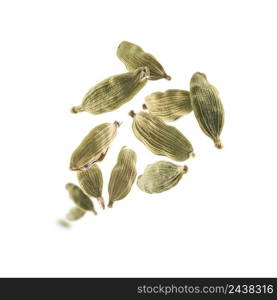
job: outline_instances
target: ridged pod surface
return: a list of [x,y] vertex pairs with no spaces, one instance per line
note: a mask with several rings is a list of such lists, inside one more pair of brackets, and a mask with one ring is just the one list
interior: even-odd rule
[[143,105],[143,109],[147,109],[153,115],[160,118],[164,121],[168,121],[169,122],[174,121],[187,114],[191,112],[192,110],[190,95],[188,91],[175,89],[170,89],[164,92],[156,92],[149,95],[145,98],[145,104]]
[[126,197],[129,193],[131,189],[137,175],[136,166],[137,157],[135,152],[133,150],[126,147],[123,147],[120,151],[117,160],[116,164],[112,170],[108,187],[109,197],[109,202],[108,207],[112,207],[114,202],[122,199]]
[[92,201],[78,186],[71,183],[67,183],[69,184],[66,184],[66,188],[69,193],[70,198],[71,198],[76,205],[80,208],[86,211],[92,211],[96,216],[97,214]]
[[140,189],[145,192],[150,194],[155,193],[160,193],[168,190],[176,186],[188,169],[187,166],[179,166],[167,161],[159,161],[149,165],[145,169],[143,175],[138,176],[137,184]]
[[122,41],[118,47],[117,51],[117,55],[120,60],[124,63],[126,67],[129,71],[137,69],[139,67],[147,66],[150,71],[150,80],[158,80],[164,78],[170,81],[171,77],[167,75],[163,67],[157,60],[154,56],[148,53],[144,52],[142,48],[132,43],[126,41]]
[[81,106],[74,106],[71,110],[72,113],[77,113],[85,111],[96,115],[115,110],[133,98],[145,85],[147,81],[150,74],[149,70],[145,65],[133,71],[113,76],[106,79],[99,83],[95,86],[90,89],[84,97]]
[[70,209],[66,216],[66,219],[69,221],[74,221],[78,220],[84,216],[86,212],[86,211],[78,207],[73,207],[75,208]]
[[99,125],[92,129],[86,137],[82,141],[75,151],[73,153],[71,157],[70,164],[70,169],[74,171],[79,170],[84,170],[90,166],[98,161],[102,161],[104,158],[108,150],[110,145],[114,139],[117,133],[117,128],[121,125],[116,121],[113,123],[104,123]]
[[133,121],[132,128],[135,135],[150,151],[157,155],[165,156],[176,161],[183,161],[194,155],[193,148],[191,144],[183,134],[176,128],[165,123],[159,118],[149,113],[142,111],[136,114],[133,110],[128,114],[133,117]]
[[195,116],[203,132],[214,141],[215,146],[219,149],[223,148],[220,138],[224,123],[224,109],[218,93],[217,89],[209,83],[205,74],[198,72],[192,76],[190,84],[190,90],[192,106]]
[[80,186],[82,189],[88,196],[96,198],[100,205],[104,210],[105,207],[104,200],[102,197],[103,182],[103,178],[101,170],[97,164],[93,164],[88,168],[84,170],[80,171],[77,172],[77,176]]

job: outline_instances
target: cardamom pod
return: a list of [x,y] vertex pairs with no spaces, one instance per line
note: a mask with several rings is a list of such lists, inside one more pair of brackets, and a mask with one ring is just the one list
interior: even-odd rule
[[120,151],[117,160],[117,162],[113,169],[111,173],[110,179],[108,187],[109,196],[109,200],[108,207],[112,207],[114,202],[122,199],[126,197],[129,193],[131,189],[137,174],[136,169],[136,165],[137,157],[135,152],[127,147],[123,147]]
[[167,121],[169,122],[174,121],[187,114],[191,112],[192,109],[189,92],[184,90],[170,89],[164,92],[156,92],[149,95],[145,98],[145,104],[143,104],[143,109],[148,109],[151,114],[162,119],[163,121]]
[[74,221],[78,220],[84,216],[86,212],[86,211],[78,207],[73,207],[75,208],[70,209],[66,216],[66,219],[69,221]]
[[102,197],[103,182],[103,178],[101,170],[97,164],[94,164],[85,170],[77,172],[77,177],[80,185],[82,189],[88,196],[96,198],[100,205],[104,210],[105,207],[104,200]]
[[183,161],[194,155],[193,148],[191,144],[183,134],[179,130],[172,126],[168,125],[163,121],[159,118],[149,113],[142,111],[136,114],[133,110],[129,114],[133,119],[132,129],[136,137],[151,151],[155,154],[165,156],[172,159],[176,161]]
[[70,197],[77,206],[82,209],[86,211],[92,211],[96,216],[97,214],[92,201],[78,186],[71,183],[67,183],[69,184],[66,184],[66,189],[68,190],[69,194]]
[[145,192],[150,194],[155,193],[160,193],[168,190],[174,187],[180,181],[183,176],[188,170],[188,166],[179,166],[167,161],[159,161],[149,165],[145,169],[143,175],[138,176],[137,184],[140,189]]
[[163,78],[168,79],[166,80],[171,80],[171,76],[167,75],[163,67],[157,60],[154,56],[148,53],[144,52],[142,48],[132,43],[126,41],[122,41],[118,47],[117,51],[117,55],[120,60],[126,65],[127,70],[131,71],[136,69],[140,67],[147,66],[150,71],[150,75],[149,80],[157,80]]
[[102,161],[105,157],[110,145],[114,139],[117,133],[117,128],[121,125],[117,120],[113,123],[104,123],[99,125],[92,129],[86,137],[82,141],[75,151],[73,153],[71,157],[70,165],[70,169],[75,171],[76,170],[84,170],[93,164],[98,161]]
[[84,97],[81,106],[74,106],[71,110],[72,113],[77,113],[85,111],[96,115],[115,110],[133,98],[145,85],[150,74],[148,67],[143,66],[133,71],[113,76],[106,79],[99,83],[95,86],[90,89]]
[[224,122],[224,111],[222,103],[220,99],[219,94],[216,88],[209,83],[205,74],[198,72],[192,75],[190,86],[190,90],[192,106],[195,116],[203,132],[214,141],[215,146],[219,149],[223,148],[223,146],[220,139],[220,135],[223,128]]
[[58,221],[57,219],[57,224],[61,226],[62,227],[66,228],[70,228],[70,225],[66,220],[60,219]]

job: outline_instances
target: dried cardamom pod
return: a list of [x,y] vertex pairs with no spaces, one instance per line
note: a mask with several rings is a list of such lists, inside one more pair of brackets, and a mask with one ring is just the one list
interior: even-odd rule
[[71,183],[67,183],[69,184],[66,184],[66,189],[68,190],[70,198],[71,198],[78,207],[86,211],[92,211],[96,216],[97,214],[92,201],[78,186]]
[[190,90],[192,106],[195,116],[203,132],[214,141],[215,146],[219,149],[224,148],[220,140],[220,135],[223,128],[224,122],[224,110],[217,89],[209,83],[205,74],[198,72],[192,76],[190,84]]
[[105,207],[104,200],[102,197],[103,182],[103,178],[101,170],[97,164],[94,164],[85,170],[77,172],[77,177],[80,185],[82,189],[88,196],[96,198],[100,205],[104,210]]
[[162,119],[163,121],[167,121],[169,122],[174,121],[187,114],[191,112],[192,109],[189,92],[184,90],[170,89],[164,92],[156,92],[149,95],[145,98],[145,104],[143,104],[143,109],[148,109],[151,114]]
[[81,106],[74,106],[71,110],[72,113],[77,113],[85,111],[96,115],[115,110],[133,98],[145,85],[150,74],[149,69],[145,65],[133,71],[113,76],[106,79],[99,83],[95,86],[90,89],[84,97]]
[[135,152],[127,147],[123,147],[120,151],[117,160],[117,162],[113,169],[111,173],[110,179],[108,187],[109,196],[109,200],[108,207],[112,207],[114,202],[122,199],[126,197],[129,193],[131,189],[137,174],[136,169],[136,165],[137,157]]
[[117,128],[121,125],[117,120],[113,123],[104,123],[99,125],[92,129],[86,137],[82,141],[75,151],[73,153],[71,157],[70,165],[70,169],[74,171],[79,170],[84,170],[93,164],[98,161],[102,161],[104,158],[108,150],[110,145],[114,139],[117,133]]
[[66,218],[68,221],[74,221],[78,220],[84,216],[86,212],[86,211],[78,207],[75,207],[71,209],[69,209],[71,210],[67,213]]
[[167,75],[163,67],[157,60],[154,56],[148,53],[144,52],[142,48],[132,43],[126,41],[122,41],[118,47],[117,51],[117,55],[120,60],[126,65],[127,70],[131,71],[136,69],[140,67],[147,66],[150,71],[150,80],[157,80],[163,78],[168,79],[166,80],[171,80],[171,76]]
[[183,176],[188,170],[188,166],[179,166],[167,161],[159,161],[149,165],[145,169],[143,175],[138,176],[137,184],[140,189],[145,192],[150,194],[155,193],[160,193],[168,190],[175,186],[180,181]]
[[57,219],[57,224],[61,226],[61,227],[68,228],[66,229],[70,228],[70,225],[66,220],[60,219],[58,221]]
[[176,128],[165,123],[159,118],[149,113],[142,111],[136,114],[133,110],[129,114],[133,119],[132,129],[136,137],[151,151],[155,154],[165,156],[170,158],[176,161],[183,161],[194,155],[193,148],[191,144],[183,134]]

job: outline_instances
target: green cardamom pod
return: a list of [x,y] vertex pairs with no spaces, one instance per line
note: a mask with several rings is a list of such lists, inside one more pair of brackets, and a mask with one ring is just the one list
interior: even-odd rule
[[192,110],[190,95],[188,91],[175,89],[170,89],[164,92],[156,92],[149,95],[145,98],[145,104],[143,104],[143,109],[147,109],[153,115],[160,118],[164,121],[168,121],[169,122],[174,121],[187,114],[191,112]]
[[70,225],[66,220],[60,219],[58,221],[57,219],[57,224],[61,226],[62,227],[66,228],[70,228]]
[[81,106],[74,106],[71,110],[72,113],[77,113],[85,111],[96,115],[115,110],[133,98],[145,85],[147,81],[150,74],[147,67],[142,66],[133,71],[113,76],[106,79],[99,83],[95,86],[90,89],[84,97]]
[[105,157],[110,145],[114,139],[117,133],[117,128],[121,125],[117,120],[113,123],[104,123],[99,125],[92,129],[86,137],[82,141],[75,151],[73,153],[71,157],[70,165],[70,169],[74,171],[79,170],[84,170],[90,166],[98,161],[102,161]]
[[69,209],[71,210],[67,213],[66,218],[68,221],[74,221],[78,220],[84,216],[86,212],[86,211],[78,207],[75,207],[71,209]]
[[117,51],[117,55],[120,60],[126,65],[127,70],[131,71],[136,69],[140,67],[147,66],[150,71],[150,75],[149,80],[157,80],[163,78],[168,79],[166,80],[171,80],[171,76],[167,75],[163,67],[157,60],[154,56],[148,53],[144,52],[142,48],[132,43],[126,41],[122,41],[118,47]]
[[135,152],[127,147],[123,147],[120,151],[117,160],[117,162],[113,169],[111,173],[110,179],[108,187],[109,196],[109,200],[108,207],[112,207],[114,202],[122,199],[126,197],[129,193],[135,180],[137,174],[136,169],[136,165],[137,157]]
[[136,137],[151,151],[155,154],[165,156],[172,159],[176,161],[183,161],[194,155],[193,148],[191,144],[183,134],[176,128],[167,124],[159,118],[149,113],[142,111],[136,114],[133,110],[129,114],[133,119],[132,129]]
[[69,184],[66,184],[66,189],[68,190],[69,194],[70,197],[77,206],[82,209],[86,211],[92,211],[96,216],[97,214],[92,201],[78,186],[71,183],[67,183]]
[[220,139],[220,135],[223,128],[224,122],[224,109],[218,93],[217,89],[209,83],[205,74],[198,72],[192,76],[190,84],[190,90],[192,106],[195,116],[203,132],[214,141],[215,146],[219,149],[223,148],[223,146]]
[[145,169],[143,175],[138,176],[137,184],[140,189],[145,192],[150,194],[155,193],[160,193],[168,190],[174,187],[180,181],[183,176],[188,170],[188,166],[179,166],[167,161],[159,161],[149,165]]
[[77,172],[77,177],[80,185],[82,189],[88,196],[96,198],[100,205],[104,210],[105,207],[104,200],[102,197],[103,182],[103,178],[101,170],[97,164],[94,164],[85,170]]

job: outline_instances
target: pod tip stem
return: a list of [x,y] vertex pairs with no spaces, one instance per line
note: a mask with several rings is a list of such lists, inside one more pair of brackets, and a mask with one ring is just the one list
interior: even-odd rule
[[129,117],[130,115],[133,119],[134,118],[136,114],[132,109],[129,113]]
[[83,109],[79,106],[73,106],[70,110],[71,113],[76,114],[83,111]]
[[97,198],[97,200],[102,209],[105,209],[105,205],[104,200],[101,196]]
[[111,208],[113,207],[113,201],[110,200],[108,204],[108,207]]
[[145,104],[143,104],[142,107],[145,111],[147,109],[147,105]]
[[223,145],[220,140],[219,140],[215,142],[215,147],[218,149],[222,149],[223,147]]
[[170,81],[171,80],[171,76],[170,76],[166,74],[165,76],[165,80],[166,79]]
[[185,164],[183,167],[182,165],[182,173],[184,174],[188,172],[188,168]]
[[70,111],[70,112],[74,114],[79,113],[76,111],[76,107],[75,106],[71,108]]
[[190,157],[194,158],[196,156],[194,152],[191,152],[190,155]]
[[120,127],[122,123],[123,122],[115,121],[114,122],[114,123],[116,127]]

